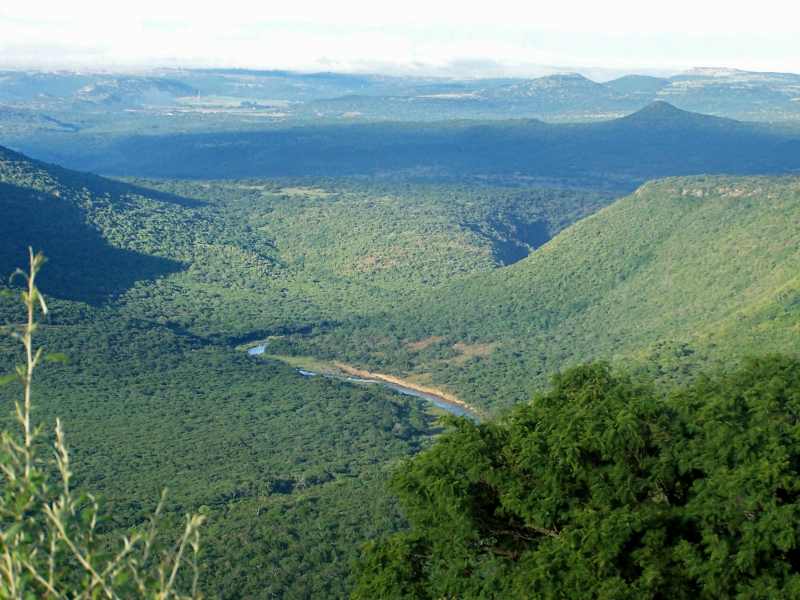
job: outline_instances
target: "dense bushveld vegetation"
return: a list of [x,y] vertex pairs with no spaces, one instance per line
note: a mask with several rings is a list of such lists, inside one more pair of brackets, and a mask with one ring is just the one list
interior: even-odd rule
[[[197,510],[207,518],[200,568],[200,587],[211,597],[246,597],[270,593],[292,599],[312,595],[343,596],[349,565],[362,541],[403,524],[392,500],[383,493],[385,465],[419,450],[427,441],[433,425],[423,407],[379,388],[362,388],[323,379],[304,379],[286,366],[251,360],[235,349],[176,332],[164,326],[123,317],[115,308],[98,309],[51,299],[51,318],[40,325],[41,342],[68,355],[69,363],[47,365],[33,387],[40,400],[34,414],[38,422],[62,417],[69,434],[72,450],[75,489],[98,493],[105,509],[98,528],[106,536],[128,531],[154,510],[162,487],[170,488],[162,519],[167,534],[178,531],[184,511]],[[17,356],[12,344],[0,344],[4,372]],[[19,320],[12,306],[4,306],[5,323]],[[11,390],[2,389],[0,398],[10,398]]]
[[462,421],[425,452],[399,469],[392,483],[412,529],[369,546],[362,560],[354,598],[601,598],[605,599],[688,598],[794,598],[800,594],[800,428],[800,361],[776,356],[752,360],[733,373],[705,378],[665,397],[652,387],[636,383],[601,364],[578,367],[556,377],[551,390],[516,408],[499,420],[480,425]]
[[[119,183],[52,167],[0,149],[0,182],[7,185],[3,197],[9,218],[0,223],[0,263],[10,269],[26,246],[17,231],[27,231],[35,243],[47,239],[52,263],[64,273],[45,273],[41,287],[57,296],[97,305],[113,299],[129,314],[145,320],[167,321],[200,335],[228,339],[242,338],[260,331],[282,331],[372,312],[417,294],[421,288],[518,260],[569,224],[609,203],[612,193],[564,187],[512,187],[359,182],[355,180],[254,180],[226,182],[149,182]],[[108,272],[108,282],[97,282],[96,271]]]
[[[709,177],[669,179],[647,184],[637,192],[567,229],[531,256],[507,268],[473,275],[424,293],[403,306],[340,326],[324,335],[297,338],[293,351],[329,356],[391,372],[412,374],[455,389],[467,400],[489,407],[507,406],[525,399],[533,387],[545,385],[550,375],[565,366],[599,358],[625,363],[661,378],[679,381],[713,364],[732,363],[745,354],[772,351],[796,351],[800,310],[800,183],[797,178],[747,178]],[[430,340],[420,349],[419,340]]]
[[[99,528],[105,537],[138,525],[153,509],[163,486],[171,490],[162,518],[169,532],[178,533],[183,512],[199,510],[207,517],[200,571],[201,588],[213,597],[341,597],[350,589],[346,576],[362,542],[405,527],[403,515],[384,488],[388,466],[425,448],[438,428],[422,406],[381,389],[301,377],[285,365],[250,359],[234,345],[268,336],[274,351],[315,354],[433,381],[493,410],[523,399],[561,366],[603,356],[671,384],[752,348],[795,351],[797,328],[797,180],[718,178],[662,181],[574,226],[575,221],[611,202],[611,191],[594,192],[551,181],[547,187],[527,185],[524,179],[442,183],[330,178],[206,181],[112,181],[48,166],[0,149],[0,192],[7,219],[0,221],[0,270],[10,273],[31,240],[53,257],[41,287],[52,296],[50,316],[38,330],[44,344],[71,357],[70,363],[48,365],[35,385],[40,402],[36,419],[64,418],[74,450],[76,489],[98,491],[107,509]],[[0,300],[0,323],[18,323],[22,317],[16,304]],[[0,341],[0,368],[11,368],[17,348]]]
[[[70,357],[69,363],[48,365],[34,385],[40,399],[36,420],[63,418],[72,441],[76,489],[97,492],[105,508],[99,527],[103,536],[127,531],[154,510],[162,487],[171,489],[161,517],[168,532],[179,532],[183,511],[200,510],[207,517],[200,569],[200,587],[213,597],[279,596],[289,598],[345,595],[350,564],[364,540],[400,528],[404,522],[384,488],[386,466],[425,447],[436,428],[423,406],[380,388],[363,388],[324,379],[306,379],[280,364],[250,360],[231,342],[336,322],[415,295],[421,288],[518,259],[565,226],[610,201],[610,194],[565,188],[423,186],[326,180],[205,183],[157,182],[160,192],[137,182],[119,183],[46,165],[5,150],[0,159],[3,209],[8,218],[0,222],[0,262],[5,273],[18,264],[27,240],[47,246],[52,260],[40,278],[52,310],[38,330],[44,344]],[[0,300],[0,322],[17,323],[23,316],[15,302]],[[0,343],[1,367],[11,368],[17,356],[14,345],[5,340]]]
[[[2,222],[3,270],[10,272],[19,261],[22,238],[36,232],[54,247],[51,268],[42,275],[43,288],[52,293],[50,314],[38,331],[44,344],[71,357],[69,363],[48,365],[34,386],[41,399],[35,415],[37,421],[62,417],[69,431],[75,465],[74,486],[100,494],[107,509],[99,525],[104,536],[129,529],[154,510],[162,487],[171,489],[162,519],[168,530],[177,530],[184,510],[202,510],[207,518],[208,541],[203,550],[200,586],[214,596],[230,597],[269,594],[300,598],[312,595],[342,596],[350,563],[361,541],[402,524],[391,500],[383,493],[384,465],[418,450],[428,439],[433,427],[424,407],[378,388],[362,388],[326,380],[309,380],[280,365],[249,360],[240,350],[185,331],[184,320],[210,312],[214,330],[226,339],[245,335],[251,313],[272,327],[288,321],[294,305],[272,304],[260,294],[271,287],[257,259],[271,266],[272,239],[219,217],[218,208],[48,167],[9,153],[4,178],[17,184],[2,197],[4,209],[20,218]],[[10,340],[0,342],[2,370],[13,368],[18,352]],[[18,323],[23,316],[13,301],[1,300],[2,323]],[[241,312],[231,332],[226,330],[220,306],[234,316],[242,305],[256,302],[249,312]],[[171,278],[184,278],[201,296],[199,300]],[[135,299],[156,297],[152,311]],[[203,305],[203,300],[220,294],[216,301]],[[2,389],[4,400],[14,395]]]

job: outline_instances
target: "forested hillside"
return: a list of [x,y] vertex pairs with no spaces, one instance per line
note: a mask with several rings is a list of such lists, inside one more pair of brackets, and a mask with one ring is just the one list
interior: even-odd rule
[[[406,307],[338,329],[317,339],[298,338],[299,352],[309,351],[342,357],[345,346],[348,360],[382,370],[410,373],[423,380],[445,384],[476,403],[496,408],[524,400],[533,387],[545,383],[550,374],[571,364],[600,357],[655,371],[660,377],[681,379],[716,362],[771,350],[798,352],[800,310],[800,183],[797,178],[753,178],[701,177],[668,179],[646,184],[632,195],[571,226],[527,258],[508,268],[473,276],[422,295]],[[427,338],[432,342],[417,352],[414,345]]]
[[0,191],[3,218],[0,224],[0,263],[5,273],[26,254],[28,246],[49,248],[48,256],[59,266],[43,274],[43,285],[46,290],[61,297],[97,303],[126,290],[138,279],[151,279],[180,270],[180,263],[158,255],[150,255],[111,244],[91,218],[102,212],[115,210],[128,213],[135,204],[159,199],[154,205],[172,202],[167,196],[92,176],[72,172],[31,160],[24,156],[0,147]]

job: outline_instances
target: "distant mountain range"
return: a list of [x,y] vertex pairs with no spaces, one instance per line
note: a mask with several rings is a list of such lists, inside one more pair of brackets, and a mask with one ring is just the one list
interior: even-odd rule
[[768,126],[687,112],[659,100],[628,116],[608,121],[576,124],[550,124],[537,120],[424,123],[376,123],[297,126],[264,130],[170,135],[144,135],[90,139],[80,145],[70,136],[53,139],[30,140],[20,146],[26,153],[73,168],[111,174],[152,177],[227,178],[278,176],[398,175],[421,178],[482,177],[560,179],[577,184],[611,186],[631,189],[645,180],[656,177],[707,173],[734,174],[794,173],[800,171],[800,135],[777,131]]
[[[17,132],[27,127],[61,130],[120,127],[120,113],[142,125],[142,117],[162,130],[187,129],[182,116],[202,117],[206,125],[225,118],[228,128],[269,124],[273,122],[360,120],[407,120],[530,118],[558,121],[580,121],[606,119],[629,114],[656,100],[664,100],[682,109],[747,120],[779,121],[800,119],[800,75],[703,68],[666,78],[630,74],[601,84],[576,73],[549,75],[537,78],[460,79],[225,69],[172,69],[143,74],[96,74],[77,72],[0,71],[0,132]],[[43,115],[55,120],[42,121]]]

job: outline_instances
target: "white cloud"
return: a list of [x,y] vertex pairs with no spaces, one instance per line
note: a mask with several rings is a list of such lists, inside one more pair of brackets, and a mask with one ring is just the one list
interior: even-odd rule
[[591,3],[572,0],[537,4],[505,0],[478,3],[411,0],[397,3],[354,0],[273,2],[237,0],[206,4],[187,0],[140,0],[135,3],[113,3],[90,0],[42,0],[0,7],[0,65],[127,65],[180,64],[314,69],[330,63],[353,69],[379,64],[402,68],[422,64],[442,67],[465,59],[495,61],[508,70],[533,69],[535,64],[633,69],[639,67],[680,68],[699,64],[800,71],[800,44],[796,31],[800,8],[790,3],[767,0],[736,8],[731,2],[686,0],[658,3],[624,0]]

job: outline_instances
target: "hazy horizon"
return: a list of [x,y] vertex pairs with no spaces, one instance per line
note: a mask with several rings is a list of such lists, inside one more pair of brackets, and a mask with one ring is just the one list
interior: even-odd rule
[[597,83],[603,83],[629,75],[639,75],[665,78],[702,71],[761,73],[779,73],[800,75],[800,71],[757,70],[701,65],[684,69],[616,69],[593,67],[570,66],[531,65],[526,68],[510,69],[501,65],[494,66],[490,63],[473,68],[461,63],[442,65],[416,65],[407,69],[402,65],[387,64],[361,68],[331,67],[288,68],[266,65],[262,67],[236,66],[165,64],[141,65],[66,65],[58,67],[43,65],[6,65],[0,60],[0,71],[39,73],[68,73],[94,75],[132,75],[137,76],[160,75],[190,70],[251,71],[264,73],[283,72],[304,75],[327,73],[344,76],[349,75],[422,78],[453,80],[478,80],[498,78],[521,79],[534,79],[555,75],[577,74]]
[[135,6],[108,6],[95,0],[64,4],[49,0],[38,4],[0,7],[0,69],[131,71],[161,68],[233,68],[458,77],[532,77],[573,70],[598,81],[630,73],[669,75],[697,67],[727,68],[774,72],[800,72],[800,47],[794,25],[800,9],[770,0],[748,9],[732,7],[718,0],[701,4],[679,0],[667,6],[644,6],[632,0],[623,0],[592,6],[569,0],[554,6],[520,8],[505,0],[479,7],[464,7],[453,2],[433,3],[411,0],[398,7],[377,6],[356,0],[345,0],[334,5],[317,2],[293,2],[291,7],[266,8],[244,0],[229,0],[223,12],[182,0],[167,2],[144,0]]

